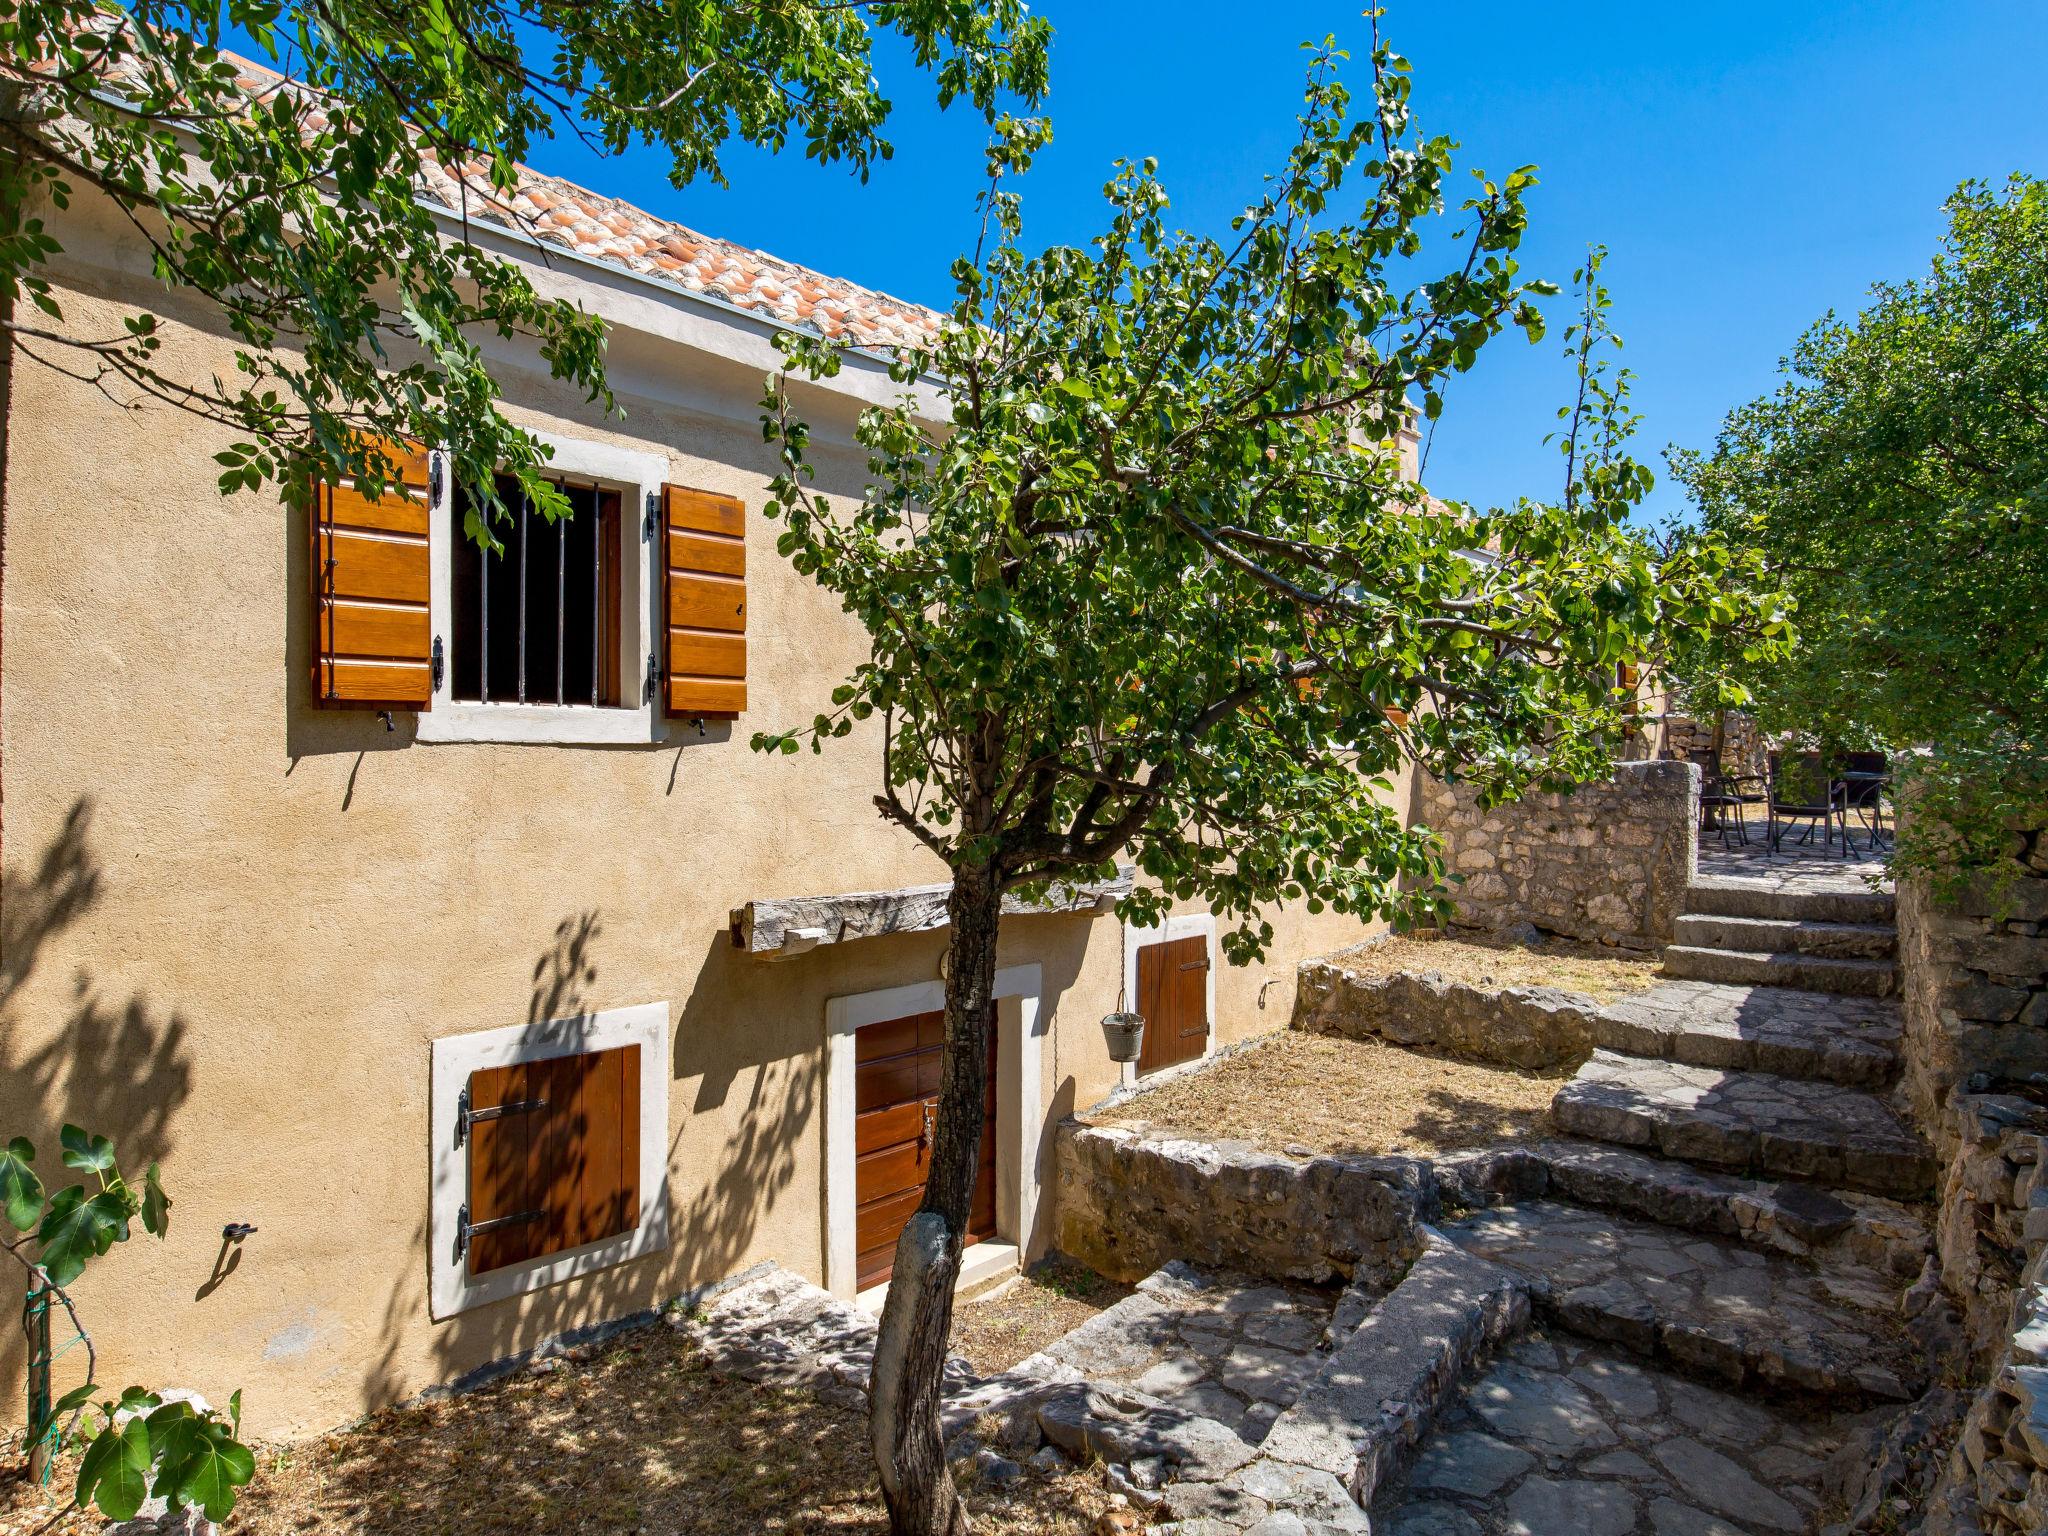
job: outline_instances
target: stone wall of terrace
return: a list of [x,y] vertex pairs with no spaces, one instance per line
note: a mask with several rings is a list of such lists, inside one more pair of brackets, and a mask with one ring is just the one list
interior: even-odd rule
[[1699,768],[1683,761],[1621,763],[1610,780],[1581,785],[1569,794],[1534,794],[1512,804],[1483,809],[1469,787],[1422,777],[1415,800],[1417,820],[1435,830],[1443,840],[1460,925],[1494,932],[1528,922],[1549,933],[1636,949],[1654,949],[1670,943],[1694,866],[1697,843]]
[[2048,828],[2014,833],[2006,865],[1943,897],[1921,876],[1902,880],[1897,897],[1906,1051],[1905,1093],[1944,1166],[1937,1244],[1940,1286],[1960,1312],[1978,1389],[1928,1508],[1927,1532],[2011,1536],[2048,1530]]
[[1113,1279],[1136,1281],[1174,1259],[1276,1279],[1322,1282],[1397,1274],[1417,1251],[1417,1220],[1435,1213],[1435,1182],[1427,1163],[1412,1158],[1318,1157],[1304,1161],[1238,1144],[1198,1141],[1147,1129],[1091,1126],[1068,1120],[1058,1129],[1054,1246]]

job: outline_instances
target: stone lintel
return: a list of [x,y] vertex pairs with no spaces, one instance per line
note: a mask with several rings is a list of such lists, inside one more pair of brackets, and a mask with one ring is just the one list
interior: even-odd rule
[[[804,953],[819,946],[861,939],[930,931],[946,927],[949,884],[940,884],[823,896],[754,900],[730,912],[730,935],[733,946],[743,952],[774,957]],[[1004,915],[1046,915],[1106,911],[1134,888],[1134,869],[1123,865],[1111,880],[1074,884],[1057,883],[1041,898],[1031,902],[1014,895],[1004,897]]]

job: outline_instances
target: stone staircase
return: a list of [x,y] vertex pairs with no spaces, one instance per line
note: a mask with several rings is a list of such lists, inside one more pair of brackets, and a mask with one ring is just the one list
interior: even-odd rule
[[1598,1049],[1553,1101],[1552,1120],[1563,1132],[1748,1176],[1793,1179],[1905,1200],[1930,1196],[1936,1171],[1932,1153],[1881,1094],[1897,1074],[1899,1033],[1892,896],[1868,889],[1795,890],[1726,878],[1693,882],[1676,942],[1665,951],[1665,972],[1681,979],[1607,1011],[1623,1020],[1641,1017],[1642,1045],[1610,1027]]
[[[1814,1471],[1851,1422],[1839,1415],[1916,1398],[1928,1373],[1899,1301],[1926,1258],[1929,1228],[1910,1204],[1932,1196],[1937,1168],[1928,1147],[1891,1105],[1901,1039],[1892,897],[1842,881],[1833,890],[1733,879],[1695,880],[1658,988],[1603,1008],[1589,1023],[1596,1049],[1553,1099],[1551,1118],[1562,1139],[1453,1158],[1450,1202],[1466,1209],[1441,1223],[1442,1237],[1522,1282],[1542,1344],[1514,1347],[1445,1407],[1407,1481],[1389,1486],[1374,1509],[1375,1529],[1402,1536],[1541,1528],[1725,1532],[1809,1530],[1825,1506]],[[1710,1444],[1696,1417],[1663,1424],[1603,1401],[1595,1371],[1636,1373],[1644,1410],[1713,1384],[1724,1420],[1751,1426]],[[1542,1438],[1568,1420],[1575,1431],[1556,1446]],[[1578,1359],[1562,1381],[1540,1365]]]
[[1892,895],[1877,891],[1817,891],[1774,888],[1753,882],[1729,879],[1696,881],[1689,887],[1687,911],[1677,919],[1676,940],[1664,951],[1665,972],[1670,976],[1727,985],[1772,986],[1843,995],[1888,997],[1897,989],[1896,940]]

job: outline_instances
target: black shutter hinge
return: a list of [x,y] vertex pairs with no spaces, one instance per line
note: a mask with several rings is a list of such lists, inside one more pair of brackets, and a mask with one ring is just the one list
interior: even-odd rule
[[437,507],[441,504],[444,480],[444,456],[439,450],[429,452],[429,483],[430,505]]
[[645,496],[645,509],[643,523],[643,541],[650,541],[654,538],[658,524],[660,503],[658,492],[648,491]]
[[650,651],[647,657],[647,666],[644,696],[643,702],[651,702],[655,697],[661,677],[661,672],[656,652]]
[[441,690],[445,673],[445,659],[443,637],[437,633],[433,639],[431,654],[430,673],[431,691],[437,693]]
[[459,1210],[455,1250],[458,1259],[465,1256],[472,1240],[476,1236],[512,1226],[543,1219],[547,1213],[541,1210],[530,1210],[473,1223],[469,1219],[469,1206],[465,1203]]
[[514,1114],[532,1113],[547,1107],[549,1101],[544,1097],[503,1103],[482,1108],[473,1108],[469,1088],[465,1085],[458,1097],[456,1133],[455,1139],[458,1146],[465,1143],[472,1125]]

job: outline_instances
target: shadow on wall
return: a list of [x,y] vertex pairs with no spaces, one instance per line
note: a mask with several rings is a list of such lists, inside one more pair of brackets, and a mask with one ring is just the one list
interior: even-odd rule
[[[712,938],[696,991],[683,1005],[676,1026],[671,1070],[678,1079],[702,1078],[697,1102],[684,1110],[685,1121],[737,1092],[745,1094],[745,1109],[712,1166],[678,1167],[679,1138],[668,1147],[667,1182],[672,1203],[669,1246],[662,1252],[429,1324],[426,1266],[414,1264],[388,1292],[374,1356],[363,1373],[363,1398],[371,1408],[399,1402],[436,1383],[468,1384],[491,1376],[544,1341],[644,1313],[689,1288],[724,1278],[748,1261],[760,1220],[794,1178],[801,1142],[810,1132],[817,1109],[815,1061],[808,1055],[734,1061],[751,1038],[773,1046],[774,1032],[736,1033],[729,1008],[714,1008],[706,999],[735,996],[731,946],[722,930]],[[593,951],[604,930],[598,912],[565,918],[534,965],[527,1023],[535,1027],[589,1013],[600,972]],[[589,1125],[572,1123],[566,1129],[564,1161],[579,1171],[592,1139]],[[411,1231],[412,1252],[422,1255],[435,1235],[422,1220]],[[424,1362],[411,1358],[423,1323],[431,1329]]]
[[[193,1091],[193,1069],[187,1045],[188,1025],[176,1011],[164,1017],[142,995],[115,1002],[102,996],[91,975],[81,969],[72,977],[68,1013],[60,1022],[38,1017],[32,1030],[20,1010],[22,991],[46,961],[51,943],[90,912],[102,893],[102,871],[89,843],[93,803],[84,796],[73,802],[59,831],[29,869],[9,866],[0,876],[0,1137],[25,1135],[37,1145],[49,1184],[67,1177],[55,1157],[59,1127],[70,1121],[114,1140],[123,1170],[136,1175],[152,1161],[169,1161],[171,1122]],[[0,1329],[0,1382],[17,1383],[25,1366],[23,1338],[18,1327]]]

